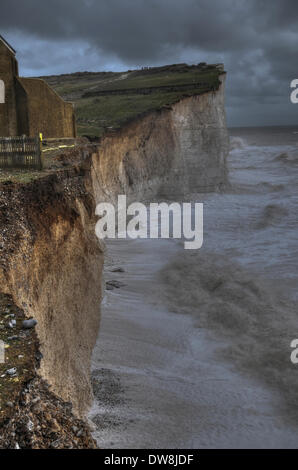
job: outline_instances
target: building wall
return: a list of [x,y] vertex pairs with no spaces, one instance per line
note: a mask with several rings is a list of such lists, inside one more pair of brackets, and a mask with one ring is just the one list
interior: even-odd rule
[[0,136],[14,136],[21,135],[34,136],[41,132],[45,138],[72,137],[76,137],[76,127],[73,106],[71,103],[67,103],[41,79],[22,78],[18,77],[18,64],[14,54],[0,39],[0,79],[3,80],[5,87],[5,103],[0,103]]
[[15,78],[18,74],[17,62],[13,53],[0,41],[0,77],[3,81],[5,86],[5,103],[0,103],[0,136],[13,136],[18,135],[18,128],[16,106]]
[[25,90],[21,84],[19,80],[16,80],[16,98],[17,106],[18,134],[19,136],[24,135],[29,136],[30,134],[29,127],[28,104],[27,94]]
[[74,108],[73,104],[68,102],[64,102],[65,108],[64,132],[64,137],[76,137],[77,133],[76,126],[76,122],[75,117]]
[[18,81],[25,93],[27,98],[27,118],[22,111],[24,105],[22,99],[22,93],[20,89],[18,95],[20,98],[17,103],[18,116],[20,116],[19,124],[19,129],[21,134],[25,133],[31,136],[41,132],[45,138],[68,137],[75,137],[74,117],[73,104],[67,103],[41,79],[23,78],[18,78]]

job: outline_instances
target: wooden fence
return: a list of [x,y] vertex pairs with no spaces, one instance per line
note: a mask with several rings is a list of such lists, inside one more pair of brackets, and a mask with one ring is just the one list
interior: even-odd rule
[[40,137],[14,137],[10,138],[0,137],[0,168],[10,169],[17,168],[26,168],[24,169],[32,168],[40,170],[42,169],[41,147],[40,142]]

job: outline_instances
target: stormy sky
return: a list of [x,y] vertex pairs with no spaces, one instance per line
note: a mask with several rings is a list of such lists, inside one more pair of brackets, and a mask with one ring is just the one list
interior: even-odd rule
[[298,0],[42,0],[0,0],[0,32],[17,51],[21,75],[28,76],[67,73],[78,71],[125,70],[133,68],[183,62],[191,63],[206,62],[212,63],[223,62],[228,73],[226,103],[229,126],[276,125],[298,124],[298,106],[290,103],[290,81],[298,77]]

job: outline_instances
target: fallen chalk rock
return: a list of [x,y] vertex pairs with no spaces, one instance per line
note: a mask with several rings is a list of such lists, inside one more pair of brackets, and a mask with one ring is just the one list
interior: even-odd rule
[[38,322],[34,319],[30,319],[28,320],[24,320],[22,324],[22,327],[25,329],[30,329],[35,327],[37,323]]
[[8,324],[9,328],[13,329],[14,327],[15,329],[16,324],[16,320],[11,320]]

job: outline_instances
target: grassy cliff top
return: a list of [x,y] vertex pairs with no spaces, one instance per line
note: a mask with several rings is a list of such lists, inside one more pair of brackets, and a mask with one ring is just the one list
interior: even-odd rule
[[[202,63],[197,65],[177,64],[139,70],[130,70],[126,72],[81,72],[56,76],[41,77],[66,100],[75,102],[78,135],[99,138],[106,133],[115,131],[127,123],[152,111],[168,107],[186,97],[203,94],[210,91],[217,90],[220,83],[219,76],[224,73],[222,65],[209,65]],[[63,161],[64,149],[56,149],[59,145],[59,138],[56,143],[51,138],[48,143],[44,142],[43,148],[44,166],[44,171],[8,169],[0,169],[0,185],[4,182],[16,182],[25,184],[62,169],[70,163]],[[79,139],[72,142],[65,142],[68,146],[73,143],[75,147],[82,144],[86,139]],[[55,151],[48,151],[54,146]]]
[[101,137],[105,132],[118,129],[128,122],[151,111],[160,109],[169,106],[185,97],[196,95],[218,89],[219,83],[219,75],[223,73],[223,67],[219,65],[209,65],[203,63],[196,65],[180,64],[122,72],[82,72],[57,76],[41,77],[66,100],[75,102],[78,133],[81,136]]

